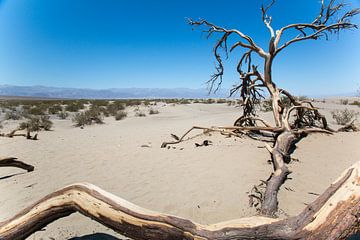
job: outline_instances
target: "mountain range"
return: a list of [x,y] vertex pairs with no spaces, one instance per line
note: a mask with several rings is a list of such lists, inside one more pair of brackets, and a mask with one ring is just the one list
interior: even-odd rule
[[216,94],[209,95],[207,89],[174,88],[121,88],[99,89],[71,88],[65,88],[41,86],[24,86],[4,85],[0,85],[0,96],[17,96],[26,97],[49,98],[58,98],[81,99],[128,99],[151,98],[223,98],[228,97],[229,91],[220,89]]

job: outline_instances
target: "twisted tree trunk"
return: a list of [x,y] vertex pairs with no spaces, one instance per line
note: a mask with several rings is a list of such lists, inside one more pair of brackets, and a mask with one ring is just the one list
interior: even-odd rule
[[45,197],[33,205],[25,209],[11,219],[0,224],[0,239],[6,240],[23,239],[54,221],[73,213],[78,212],[128,237],[135,239],[159,240],[190,239],[345,239],[352,234],[359,232],[360,226],[360,161],[344,172],[318,199],[308,206],[297,216],[281,220],[264,217],[253,217],[240,219],[208,225],[199,224],[186,219],[150,211],[137,206],[105,191],[93,185],[84,183],[72,185],[64,188]]

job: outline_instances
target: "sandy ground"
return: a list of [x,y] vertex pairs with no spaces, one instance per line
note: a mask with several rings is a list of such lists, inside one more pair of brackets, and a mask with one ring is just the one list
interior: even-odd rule
[[[170,133],[180,135],[193,125],[208,126],[219,126],[232,125],[234,120],[240,115],[242,109],[224,104],[212,104],[168,105],[160,104],[156,107],[161,113],[144,117],[129,117],[118,122],[111,118],[105,118],[105,124],[86,127],[82,129],[73,127],[71,120],[54,120],[54,130],[49,132],[39,132],[39,141],[30,141],[20,137],[12,139],[0,138],[0,151],[2,156],[14,156],[37,167],[34,172],[29,173],[13,168],[0,168],[0,221],[6,220],[25,207],[49,193],[67,185],[78,182],[90,182],[110,192],[145,208],[191,219],[204,224],[213,223],[257,214],[255,209],[248,206],[247,192],[255,185],[268,178],[273,167],[266,162],[270,157],[263,143],[249,139],[229,138],[216,134],[198,137],[174,146],[176,148],[166,149],[159,148],[163,140],[171,140]],[[285,183],[279,194],[280,208],[284,214],[293,215],[297,214],[316,197],[308,192],[321,193],[346,168],[360,159],[360,133],[340,133],[332,136],[314,134],[302,140],[292,157],[300,160],[290,164],[292,179]],[[78,214],[74,214],[69,217],[54,222],[41,231],[32,235],[27,239],[71,239],[74,237],[89,236],[75,239],[105,239],[124,238],[103,226]],[[328,117],[331,124],[335,124],[330,116],[331,109],[342,109],[346,107],[335,103],[316,103]],[[213,146],[195,148],[194,142],[200,143],[205,139],[212,140]],[[18,123],[4,123],[5,130],[17,124]],[[271,120],[271,113],[261,113],[266,119]],[[350,109],[360,110],[357,106],[345,106]],[[151,147],[141,147],[145,144]],[[134,111],[128,108],[129,113]]]

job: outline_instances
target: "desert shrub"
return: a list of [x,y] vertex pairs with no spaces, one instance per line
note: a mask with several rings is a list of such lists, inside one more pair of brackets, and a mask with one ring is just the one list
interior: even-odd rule
[[77,101],[72,101],[74,102],[70,102],[66,105],[65,110],[69,112],[77,112],[85,107],[83,102]]
[[227,100],[225,99],[218,99],[217,98],[216,103],[220,104],[227,103]]
[[139,100],[134,99],[130,100],[127,100],[126,102],[126,106],[137,106],[141,105],[141,101]]
[[349,102],[348,99],[341,99],[340,102],[342,105],[348,105]]
[[40,105],[38,106],[34,106],[30,107],[27,111],[28,114],[33,115],[45,115],[46,113],[47,107],[43,106],[45,105]]
[[5,113],[5,120],[19,120],[23,118],[23,113],[21,111],[17,110],[12,110],[14,111],[9,111]]
[[300,101],[305,101],[309,99],[308,97],[303,95],[304,96],[301,96],[297,97],[297,100]]
[[115,115],[116,116],[114,116],[116,121],[121,120],[127,117],[127,113],[124,111],[123,110],[119,110]]
[[135,116],[138,117],[145,117],[146,115],[144,112],[140,111],[136,111]]
[[63,109],[61,105],[57,104],[54,105],[50,106],[49,105],[48,112],[50,114],[56,114],[62,111]]
[[351,105],[355,105],[359,107],[360,107],[360,102],[356,100],[353,102],[349,104]]
[[[283,106],[284,107],[288,108],[291,107],[292,104],[290,99],[288,97],[284,96],[282,97],[280,98],[282,99],[280,99]],[[305,96],[301,96],[297,98],[299,99],[297,100],[303,101],[307,99],[307,97]]]
[[112,103],[107,106],[107,110],[110,115],[114,116],[120,111],[125,109],[125,107],[124,103],[116,101]]
[[337,124],[341,125],[345,125],[349,123],[354,119],[355,119],[358,114],[358,113],[353,110],[350,110],[346,109],[344,110],[340,110],[332,111],[331,113],[333,118],[337,123]]
[[272,111],[273,111],[272,102],[272,100],[270,99],[266,99],[268,100],[264,100],[262,103],[261,107],[261,111],[267,112]]
[[103,117],[100,111],[99,111],[94,108],[80,113],[76,113],[72,120],[75,124],[75,126],[79,127],[87,125],[90,125],[94,123],[98,124],[102,124],[103,122]]
[[50,116],[46,115],[42,115],[44,116],[33,116],[29,117],[28,121],[20,123],[19,125],[19,129],[27,129],[30,131],[39,131],[42,129],[48,131],[52,128],[53,124],[54,123],[50,120]]
[[93,100],[89,101],[91,105],[96,106],[100,106],[98,107],[102,106],[106,106],[105,107],[109,105],[109,100],[105,100],[95,99],[97,100]]
[[150,115],[159,114],[159,111],[152,108],[150,108],[149,113]]
[[57,116],[61,119],[66,119],[69,115],[69,113],[65,111],[62,111],[58,112]]
[[216,103],[216,100],[214,99],[209,99],[211,98],[208,99],[203,103],[207,104],[211,104]]
[[46,115],[44,115],[40,117],[41,126],[45,131],[49,131],[52,127],[53,126],[53,122],[50,120],[50,116]]

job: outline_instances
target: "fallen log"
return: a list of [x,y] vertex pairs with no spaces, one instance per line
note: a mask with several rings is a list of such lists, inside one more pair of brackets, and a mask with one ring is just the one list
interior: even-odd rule
[[50,194],[31,206],[25,209],[12,218],[0,224],[0,239],[6,240],[13,239],[24,239],[57,219],[67,216],[73,213],[78,212],[128,237],[135,239],[154,239],[158,240],[191,239],[344,239],[360,231],[360,161],[343,172],[343,174],[312,203],[307,206],[299,215],[285,219],[278,219],[258,216],[207,225],[200,224],[178,217],[155,212],[144,209],[107,192],[93,185],[86,183],[74,184]]
[[29,172],[30,172],[34,170],[34,166],[27,164],[21,161],[17,160],[17,158],[13,157],[9,157],[5,158],[1,158],[0,161],[0,167],[15,167],[23,169],[28,171]]

